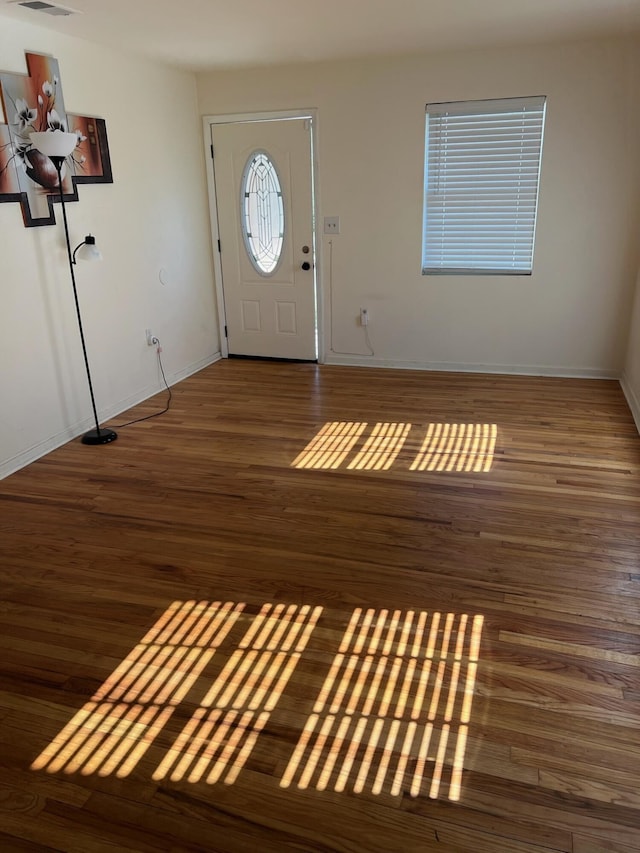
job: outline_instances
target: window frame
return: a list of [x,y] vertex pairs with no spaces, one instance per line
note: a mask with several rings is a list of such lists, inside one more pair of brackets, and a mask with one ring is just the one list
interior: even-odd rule
[[[422,275],[532,275],[535,250],[547,101],[546,95],[510,98],[483,99],[438,103],[427,103],[425,110],[425,146],[423,176],[422,258]],[[443,144],[451,145],[455,143],[455,120],[459,119],[486,124],[487,118],[497,116],[503,113],[506,119],[498,131],[506,132],[517,127],[518,121],[514,116],[522,115],[520,160],[504,160],[505,174],[512,179],[519,167],[520,182],[527,183],[522,176],[523,163],[531,170],[531,156],[521,151],[527,128],[523,122],[530,122],[536,133],[533,145],[538,147],[533,200],[530,186],[527,217],[533,221],[527,226],[513,221],[513,238],[502,237],[505,241],[487,261],[484,267],[475,257],[475,265],[458,266],[446,263],[447,250],[443,245],[437,253],[429,252],[429,220],[434,217],[433,204],[430,213],[430,202],[433,198],[430,179],[434,171],[429,164],[434,155],[430,134],[430,123],[434,118],[440,122],[437,141],[441,158]],[[525,267],[521,262],[510,266],[499,260],[505,248],[511,246],[515,257],[516,250],[521,253],[530,241],[530,250]],[[443,242],[446,231],[446,201],[441,204],[442,210],[436,217]],[[474,159],[482,155],[481,143],[475,140],[476,149],[470,150],[468,161],[461,166],[472,168]],[[516,210],[520,184],[516,179],[513,183],[513,192],[506,202]],[[475,224],[455,227],[466,227],[467,233],[462,235],[462,239],[473,237]],[[464,190],[469,197],[476,191],[471,179]],[[471,211],[458,206],[455,211],[467,217],[473,216]],[[496,147],[496,156],[499,152],[499,137],[486,136]],[[494,223],[487,223],[492,214],[485,212],[485,228],[496,227]],[[468,206],[481,202],[483,194],[479,192],[473,202],[467,201]],[[451,117],[454,128],[447,130],[445,121]],[[449,195],[455,206],[455,191],[449,190]],[[446,166],[438,174],[447,177]],[[448,178],[454,182],[452,165]],[[473,260],[473,251],[469,251],[469,260]]]

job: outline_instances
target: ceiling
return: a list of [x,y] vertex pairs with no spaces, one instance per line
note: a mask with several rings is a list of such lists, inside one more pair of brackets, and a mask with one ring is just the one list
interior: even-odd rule
[[82,13],[68,17],[54,17],[15,5],[15,1],[0,0],[1,14],[191,70],[246,67],[262,65],[522,43],[622,34],[640,31],[640,0],[440,0],[232,0],[60,0],[62,5]]

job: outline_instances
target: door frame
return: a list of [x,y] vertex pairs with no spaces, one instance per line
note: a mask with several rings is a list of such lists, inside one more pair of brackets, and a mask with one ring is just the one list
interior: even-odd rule
[[229,355],[228,340],[225,333],[226,319],[223,285],[221,256],[217,248],[220,240],[214,166],[212,132],[214,125],[293,119],[310,120],[311,148],[310,156],[312,180],[313,232],[315,275],[314,301],[316,320],[316,346],[318,363],[324,363],[324,341],[322,267],[321,261],[322,249],[322,236],[320,226],[320,214],[317,147],[318,129],[318,112],[316,108],[304,109],[213,115],[203,115],[203,129],[204,149],[207,177],[214,269],[216,301],[217,305],[221,356],[227,359]]

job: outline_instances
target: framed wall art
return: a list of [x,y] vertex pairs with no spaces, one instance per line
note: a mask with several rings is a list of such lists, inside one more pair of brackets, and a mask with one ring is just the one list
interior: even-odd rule
[[3,106],[5,123],[0,125],[0,202],[20,202],[26,228],[55,224],[53,204],[59,196],[58,177],[51,161],[32,146],[30,136],[33,131],[62,131],[77,133],[77,146],[63,164],[62,179],[65,202],[78,201],[78,185],[85,183],[113,183],[105,120],[99,118],[72,114],[66,112],[57,59],[48,56],[26,52],[27,75],[0,72],[0,98]]

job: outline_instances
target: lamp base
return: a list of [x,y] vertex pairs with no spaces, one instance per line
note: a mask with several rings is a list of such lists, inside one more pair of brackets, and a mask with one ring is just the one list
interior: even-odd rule
[[103,445],[115,441],[117,438],[117,433],[112,430],[102,428],[99,430],[94,429],[88,432],[82,437],[81,442],[87,445]]

